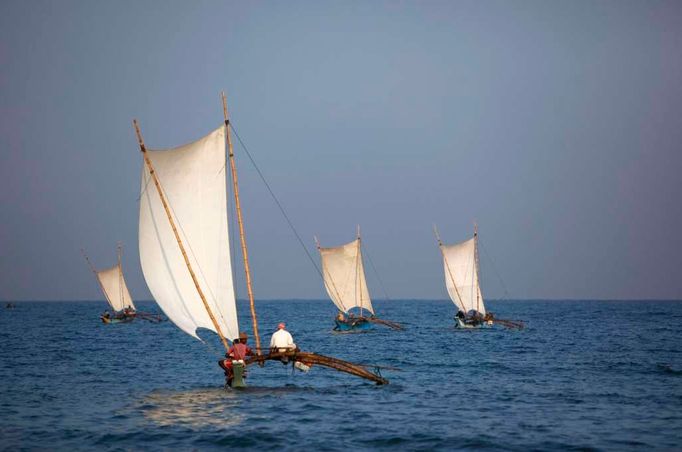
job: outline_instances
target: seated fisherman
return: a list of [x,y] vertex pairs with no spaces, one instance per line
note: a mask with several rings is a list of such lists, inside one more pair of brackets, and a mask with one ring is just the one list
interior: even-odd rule
[[[226,354],[226,359],[220,360],[218,363],[220,367],[224,370],[226,381],[226,386],[232,386],[232,382],[234,377],[233,372],[233,366],[232,361],[242,360],[247,356],[253,356],[253,350],[245,344],[248,340],[248,335],[244,332],[240,332],[240,337],[233,340],[233,345],[231,346]],[[246,368],[244,371],[244,378],[246,378]]]
[[[298,350],[296,346],[290,333],[286,331],[284,323],[278,323],[278,330],[272,335],[270,343],[270,353],[282,352]],[[280,359],[284,364],[288,363],[288,358],[289,357],[285,356]]]
[[479,325],[483,321],[483,317],[481,313],[473,309],[467,312],[466,316],[466,320],[465,320],[467,324],[475,325]]
[[243,360],[247,356],[253,356],[254,354],[251,348],[247,345],[248,337],[247,333],[240,331],[239,338],[234,340],[232,346],[228,351],[227,355],[234,360]]

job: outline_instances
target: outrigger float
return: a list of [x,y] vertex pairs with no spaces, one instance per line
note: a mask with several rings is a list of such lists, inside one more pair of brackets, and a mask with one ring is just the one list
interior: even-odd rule
[[324,366],[364,378],[379,384],[387,384],[388,380],[369,370],[372,366],[357,364],[309,352],[297,351],[273,352],[265,353],[261,346],[241,207],[235,161],[230,131],[232,127],[229,119],[226,99],[223,93],[224,124],[197,141],[177,148],[162,150],[146,149],[137,121],[133,121],[143,159],[140,202],[139,233],[140,260],[145,279],[154,298],[169,319],[185,333],[198,339],[197,328],[206,328],[216,333],[225,349],[227,358],[232,338],[237,339],[240,333],[236,307],[235,285],[232,276],[231,250],[228,228],[226,150],[228,158],[248,296],[255,344],[255,356],[242,360],[232,360],[232,387],[244,386],[245,367],[256,362],[261,365],[270,360],[287,361],[303,371],[313,365]]
[[[322,271],[325,288],[330,298],[339,311],[335,319],[334,331],[345,332],[357,332],[373,329],[374,324],[381,324],[398,331],[403,329],[401,324],[376,317],[367,286],[365,276],[361,245],[360,229],[358,225],[357,237],[353,241],[340,246],[323,248],[315,236],[316,245],[321,257]],[[366,311],[371,315],[365,315]]]
[[100,316],[100,320],[105,324],[126,323],[132,322],[134,319],[139,318],[152,322],[159,322],[162,320],[161,316],[140,311],[137,310],[130,295],[123,275],[121,262],[122,248],[120,244],[117,247],[117,254],[118,260],[115,266],[102,270],[97,270],[89,259],[84,250],[81,251],[91,270],[95,275],[101,290],[111,309],[106,311]]
[[481,291],[479,277],[478,238],[477,227],[475,224],[473,238],[451,245],[443,245],[438,232],[434,225],[434,231],[443,259],[446,286],[449,295],[458,310],[454,318],[456,327],[462,329],[479,329],[492,328],[496,323],[506,327],[520,329],[524,327],[523,322],[510,320],[498,319],[494,317],[493,313],[486,311],[484,300]]

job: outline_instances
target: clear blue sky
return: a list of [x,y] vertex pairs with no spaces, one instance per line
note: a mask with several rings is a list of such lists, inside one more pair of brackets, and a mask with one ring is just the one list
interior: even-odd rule
[[[116,241],[125,243],[124,268],[134,299],[149,299],[137,252],[138,195],[141,160],[130,120],[137,117],[149,148],[171,147],[192,141],[218,126],[222,119],[219,91],[228,91],[233,122],[312,251],[314,233],[328,246],[351,240],[360,223],[365,244],[392,298],[446,298],[442,266],[431,228],[436,223],[447,243],[468,239],[476,219],[486,253],[482,255],[483,296],[499,297],[504,294],[487,255],[491,256],[513,298],[682,298],[682,1],[249,2],[109,1],[2,1],[0,9],[0,299],[96,299],[102,297],[78,250],[83,246],[100,268],[114,263]],[[325,298],[324,286],[240,149],[236,150],[257,298]],[[370,291],[379,299],[383,293],[367,264]]]

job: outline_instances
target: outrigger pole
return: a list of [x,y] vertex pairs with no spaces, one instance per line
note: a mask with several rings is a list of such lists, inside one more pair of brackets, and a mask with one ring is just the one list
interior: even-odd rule
[[163,206],[181,252],[193,282],[205,308],[226,351],[229,351],[229,345],[225,337],[222,332],[220,327],[209,306],[205,296],[200,286],[195,273],[193,270],[176,226],[171,214],[170,209],[164,194],[162,188],[151,161],[148,156],[146,148],[144,144],[136,118],[133,121],[141,152],[145,163],[153,180]]
[[[388,384],[388,380],[377,374],[373,373],[366,368],[371,366],[352,363],[335,358],[309,352],[292,351],[281,352],[275,351],[261,357],[251,357],[244,360],[247,365],[265,360],[280,360],[286,358],[309,365],[315,364],[327,367],[356,376],[375,382],[379,385]],[[382,366],[372,366],[379,370]]]
[[229,159],[232,177],[234,198],[240,235],[240,240],[246,278],[247,290],[249,298],[250,308],[256,345],[256,352],[259,357],[261,354],[261,349],[257,318],[255,307],[250,270],[248,258],[248,254],[242,217],[239,195],[238,181],[232,143],[230,135],[230,123],[228,114],[226,97],[224,91],[221,94],[223,104],[223,108]]

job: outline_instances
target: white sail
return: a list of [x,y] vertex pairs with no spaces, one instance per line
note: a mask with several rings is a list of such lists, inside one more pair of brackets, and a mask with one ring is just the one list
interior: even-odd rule
[[135,309],[135,307],[124,279],[121,267],[117,264],[116,266],[95,272],[111,308],[115,311],[119,311],[128,307]]
[[478,279],[478,271],[476,261],[475,250],[476,248],[475,237],[466,241],[452,245],[441,245],[443,255],[445,275],[445,279],[448,292],[454,304],[465,312],[472,310],[480,312],[482,314],[486,313]]
[[338,247],[328,248],[319,248],[321,256],[325,287],[331,299],[341,312],[347,312],[354,307],[360,307],[374,313],[366,283],[359,238],[349,243]]
[[[225,125],[221,127],[191,144],[167,150],[151,150],[147,151],[170,208],[172,216],[192,267],[209,306],[224,336],[231,341],[239,334],[229,247],[227,207],[225,139]],[[140,257],[144,276],[154,298],[171,321],[188,334],[197,338],[196,329],[201,327],[216,331],[192,279],[147,166],[143,164],[140,204],[139,239]]]

